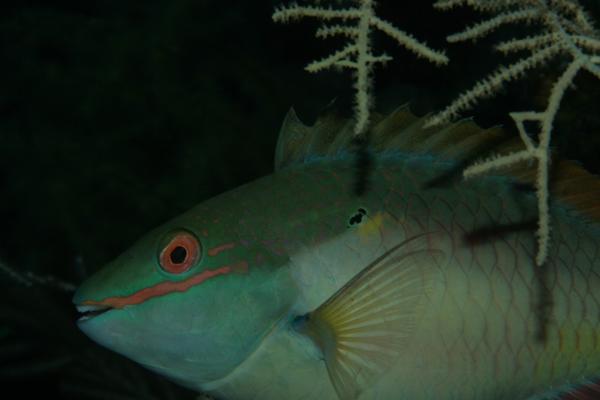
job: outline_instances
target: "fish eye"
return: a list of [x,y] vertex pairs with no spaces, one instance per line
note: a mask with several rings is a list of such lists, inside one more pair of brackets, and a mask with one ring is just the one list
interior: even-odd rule
[[178,231],[167,236],[166,242],[160,247],[159,260],[160,267],[166,272],[173,274],[180,274],[189,270],[199,260],[201,253],[201,247],[197,238],[189,232],[185,231]]

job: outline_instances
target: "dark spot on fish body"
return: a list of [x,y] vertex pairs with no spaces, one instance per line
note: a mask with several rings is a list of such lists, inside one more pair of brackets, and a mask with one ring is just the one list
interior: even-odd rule
[[356,213],[351,216],[348,222],[349,227],[360,224],[365,216],[367,215],[367,211],[363,208],[359,208]]
[[349,221],[349,225],[355,225],[361,222],[362,216],[360,215],[356,215],[352,217],[351,217]]

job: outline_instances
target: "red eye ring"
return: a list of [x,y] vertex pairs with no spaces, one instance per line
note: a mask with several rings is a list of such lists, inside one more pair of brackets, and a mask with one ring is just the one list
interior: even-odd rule
[[174,234],[165,246],[161,249],[159,256],[159,263],[162,269],[167,272],[173,274],[180,274],[186,272],[196,263],[200,256],[201,251],[200,244],[195,236],[188,232],[183,231]]

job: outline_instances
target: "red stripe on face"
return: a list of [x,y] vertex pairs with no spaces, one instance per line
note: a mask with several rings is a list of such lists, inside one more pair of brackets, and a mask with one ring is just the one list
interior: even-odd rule
[[215,256],[221,252],[235,247],[235,243],[231,242],[232,243],[226,243],[212,248],[207,251],[208,255],[213,256]]
[[153,286],[139,290],[139,291],[127,296],[119,296],[109,297],[100,301],[87,300],[82,303],[84,305],[96,305],[107,306],[113,308],[122,308],[129,305],[139,304],[149,299],[175,292],[183,292],[194,286],[198,285],[214,277],[231,273],[246,273],[248,270],[248,264],[245,260],[240,262],[224,266],[211,270],[206,270],[185,280],[176,282],[169,281],[159,283]]

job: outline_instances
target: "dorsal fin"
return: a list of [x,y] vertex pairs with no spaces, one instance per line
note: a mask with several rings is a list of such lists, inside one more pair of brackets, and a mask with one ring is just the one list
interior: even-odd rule
[[352,121],[342,117],[331,111],[322,113],[313,126],[306,126],[301,122],[293,108],[288,111],[283,122],[277,143],[275,158],[275,167],[276,171],[291,165],[300,164],[314,157],[333,155],[349,147],[353,136],[353,128]]
[[[426,154],[457,163],[467,163],[492,151],[498,154],[505,154],[523,149],[525,145],[517,138],[512,139],[498,126],[487,129],[480,128],[472,119],[465,119],[452,123],[430,128],[423,127],[429,116],[418,117],[410,111],[408,104],[404,104],[385,117],[373,112],[370,133],[370,145],[376,156],[383,153],[397,152],[409,155]],[[305,163],[319,157],[330,157],[343,152],[350,152],[354,136],[352,119],[341,117],[336,111],[331,104],[319,117],[313,126],[306,126],[298,118],[293,109],[289,111],[283,123],[277,145],[274,169],[279,170],[286,167]],[[600,179],[586,171],[572,161],[558,160],[553,165],[550,184],[551,198],[571,207],[596,223],[600,223]],[[534,184],[538,168],[534,163],[522,162],[494,173],[514,178],[518,182],[524,184]]]
[[[406,153],[431,153],[440,157],[457,160],[470,155],[481,146],[498,138],[501,134],[500,128],[482,129],[469,119],[435,128],[423,128],[428,118],[415,116],[410,110],[407,103],[385,117],[375,113],[372,115],[371,146],[376,153],[395,151]],[[293,108],[289,110],[283,122],[276,147],[275,166],[276,171],[286,167],[307,162],[318,157],[325,157],[351,150],[352,141],[354,137],[352,120],[341,116],[335,112],[333,106],[329,106],[318,118],[313,126],[308,126],[302,123]]]
[[[558,201],[574,209],[587,219],[596,223],[600,223],[600,179],[596,176],[588,172],[575,162],[566,160],[558,160],[551,165],[550,176],[550,194],[552,201]],[[534,185],[537,178],[537,173],[535,163],[522,162],[510,167],[506,174],[514,177],[521,183]]]
[[563,202],[572,206],[587,217],[597,222],[600,222],[600,180],[572,161],[560,161],[555,172],[555,176],[552,182],[551,192],[555,197]]

